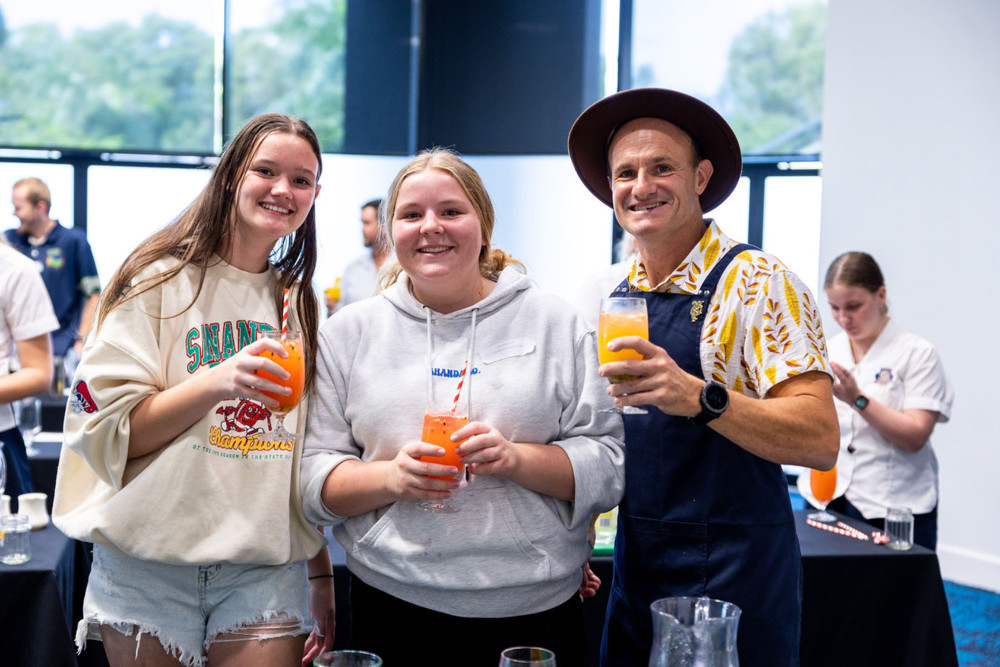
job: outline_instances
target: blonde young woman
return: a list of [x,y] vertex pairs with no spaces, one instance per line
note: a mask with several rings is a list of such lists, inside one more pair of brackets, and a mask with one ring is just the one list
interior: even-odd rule
[[847,485],[843,496],[834,500],[828,507],[856,518],[866,520],[881,528],[888,506],[907,506],[914,512],[914,542],[933,550],[937,539],[938,463],[929,439],[936,424],[949,420],[954,394],[936,350],[930,342],[899,327],[889,316],[885,282],[879,265],[868,253],[850,252],[838,256],[828,269],[824,286],[833,317],[844,331],[830,339],[828,349],[836,381],[833,388],[841,431],[841,446],[837,474],[845,478],[837,486]]
[[[352,576],[351,608],[355,647],[379,653],[388,664],[495,665],[503,648],[525,644],[554,649],[560,664],[583,664],[581,569],[593,549],[586,536],[591,514],[613,508],[623,492],[623,427],[619,416],[599,412],[612,403],[598,374],[595,333],[567,303],[534,289],[516,261],[491,245],[494,210],[480,177],[467,163],[443,148],[422,153],[397,174],[380,211],[399,264],[381,295],[348,306],[325,323],[320,332],[316,385],[311,399],[302,477],[304,503],[309,521],[333,524],[333,534],[344,547]],[[429,395],[452,398],[462,383],[455,405],[469,416],[469,423],[452,436],[472,479],[466,484],[450,478],[459,468],[432,461],[445,450],[420,440]],[[419,501],[448,499],[459,511],[441,514],[420,508]]]
[[[55,523],[69,536],[94,543],[94,560],[77,637],[81,649],[88,638],[102,640],[111,665],[305,665],[333,640],[333,581],[324,539],[303,515],[297,482],[301,442],[266,443],[262,438],[275,426],[268,410],[278,403],[263,392],[288,393],[287,389],[258,375],[262,370],[287,379],[288,373],[260,354],[266,350],[286,356],[278,342],[257,337],[260,332],[281,327],[283,289],[291,289],[290,326],[301,329],[305,342],[307,387],[312,383],[318,308],[309,286],[316,260],[315,198],[320,189],[321,153],[315,134],[304,121],[279,114],[266,114],[249,121],[231,142],[199,197],[175,221],[140,245],[117,271],[100,302],[98,320],[74,379],[54,502]],[[289,416],[302,427],[305,400]]]

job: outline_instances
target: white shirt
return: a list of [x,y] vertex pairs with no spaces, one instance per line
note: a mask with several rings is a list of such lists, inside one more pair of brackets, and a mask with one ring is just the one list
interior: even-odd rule
[[[838,461],[838,474],[846,483],[846,497],[868,519],[884,518],[888,506],[907,506],[917,515],[934,510],[938,500],[938,464],[930,440],[916,453],[907,452],[886,440],[850,404],[835,400],[841,435],[841,449]],[[949,421],[953,400],[953,391],[938,355],[930,343],[917,335],[905,332],[890,320],[861,361],[855,364],[847,334],[840,333],[829,340],[830,360],[847,368],[855,379],[862,394],[895,410],[920,409],[939,412],[939,422]],[[853,454],[847,450],[853,444]]]
[[[0,241],[0,377],[8,375],[15,342],[29,339],[57,330],[59,326],[37,263]],[[0,406],[0,431],[7,430],[16,425],[12,411],[7,403]]]
[[[336,309],[375,295],[377,287],[377,280],[379,270],[376,266],[370,250],[367,251],[353,260],[345,267],[341,284],[341,296]],[[387,266],[396,260],[391,253],[383,262],[382,267]]]

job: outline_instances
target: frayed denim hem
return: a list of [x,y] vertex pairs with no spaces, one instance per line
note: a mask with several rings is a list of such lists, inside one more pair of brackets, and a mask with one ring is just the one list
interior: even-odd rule
[[78,654],[82,653],[88,639],[100,641],[100,628],[103,624],[127,637],[133,636],[133,630],[137,627],[136,640],[136,660],[138,657],[143,635],[154,638],[164,649],[171,656],[187,667],[205,667],[208,657],[184,650],[172,642],[166,641],[157,628],[140,624],[136,622],[124,621],[118,622],[102,621],[96,618],[82,619],[77,626],[76,641]]

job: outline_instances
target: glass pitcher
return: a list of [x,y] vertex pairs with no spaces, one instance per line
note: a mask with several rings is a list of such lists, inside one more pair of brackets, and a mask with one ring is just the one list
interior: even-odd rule
[[732,603],[705,597],[675,597],[656,600],[651,605],[654,636],[648,667],[738,667],[737,645],[737,632],[741,609]]

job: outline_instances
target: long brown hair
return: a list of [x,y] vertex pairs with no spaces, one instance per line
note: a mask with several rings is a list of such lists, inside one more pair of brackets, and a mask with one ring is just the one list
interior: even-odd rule
[[[491,199],[479,174],[453,151],[438,146],[420,152],[395,176],[379,209],[380,224],[385,231],[384,238],[392,244],[392,222],[400,189],[404,180],[411,175],[430,169],[437,169],[445,172],[454,178],[469,199],[480,221],[484,244],[479,255],[479,266],[482,277],[494,280],[506,266],[515,265],[524,270],[523,264],[501,249],[492,247],[491,238],[495,223],[495,214]],[[379,281],[379,289],[385,289],[397,280],[403,268],[397,263],[382,272]]]
[[[97,324],[98,329],[111,311],[120,304],[170,280],[191,264],[201,270],[195,296],[185,309],[170,317],[178,316],[194,305],[200,295],[207,270],[217,249],[228,246],[234,236],[237,223],[236,206],[243,177],[264,138],[273,133],[289,134],[307,140],[318,162],[317,183],[322,171],[321,149],[315,133],[305,121],[287,115],[270,113],[251,119],[237,134],[221,156],[206,186],[190,206],[172,222],[141,243],[117,270],[101,296]],[[270,262],[281,274],[274,288],[273,297],[277,312],[281,313],[284,289],[288,288],[294,296],[293,311],[298,319],[306,352],[306,389],[310,387],[314,376],[318,321],[318,304],[312,289],[312,281],[317,259],[317,238],[314,205],[298,229],[278,242],[272,252]],[[136,276],[154,262],[166,256],[178,259],[178,265],[133,285]]]

